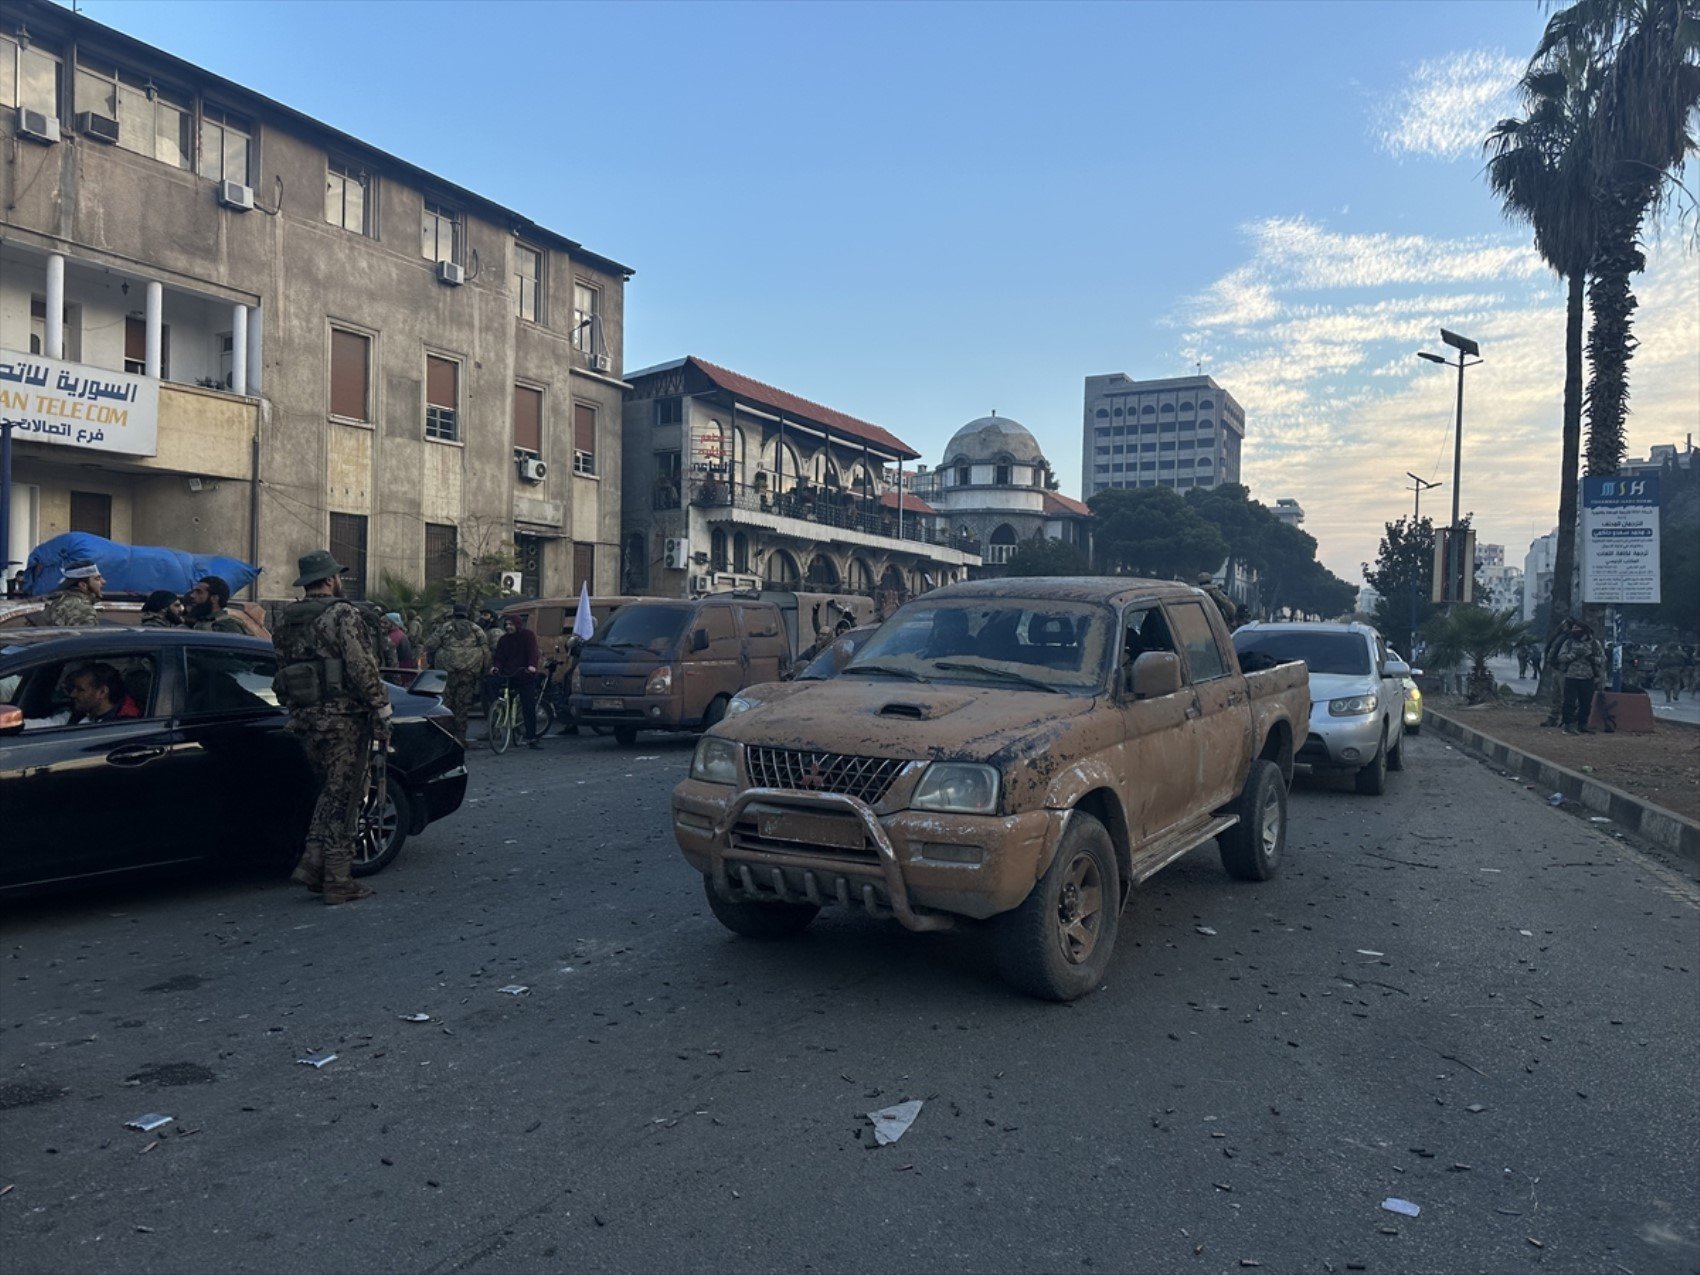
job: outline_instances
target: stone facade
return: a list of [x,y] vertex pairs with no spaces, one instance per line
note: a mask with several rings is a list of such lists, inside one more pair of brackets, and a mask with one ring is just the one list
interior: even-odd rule
[[510,209],[55,4],[18,0],[7,11],[30,32],[23,51],[7,25],[0,56],[57,69],[32,81],[59,87],[38,105],[57,141],[19,136],[20,113],[4,102],[4,243],[0,245],[0,347],[17,354],[58,356],[92,370],[129,370],[162,380],[157,455],[114,455],[20,438],[15,451],[11,556],[65,530],[104,530],[114,538],[245,556],[262,565],[261,595],[287,593],[297,555],[329,543],[374,589],[388,572],[419,586],[464,569],[469,555],[500,541],[518,541],[531,593],[614,592],[619,578],[624,283],[631,271]]

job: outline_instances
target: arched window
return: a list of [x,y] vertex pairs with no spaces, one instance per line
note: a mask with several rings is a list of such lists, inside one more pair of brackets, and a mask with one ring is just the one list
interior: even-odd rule
[[1194,404],[1190,401],[1182,401],[1179,406],[1179,410],[1183,412],[1190,412],[1194,410]]
[[894,564],[886,568],[881,580],[881,587],[883,591],[894,593],[901,597],[907,593],[907,588],[901,569]]
[[1166,403],[1161,405],[1160,412],[1164,415],[1173,415],[1175,411],[1174,405]]
[[866,595],[872,595],[874,591],[874,578],[871,566],[866,560],[860,557],[853,557],[850,562],[846,587],[853,592]]
[[810,586],[827,589],[837,589],[840,585],[840,577],[836,564],[824,554],[816,554],[810,561],[806,581]]
[[1119,418],[1124,416],[1124,408],[1119,405],[1113,409],[1113,416]]
[[710,560],[711,569],[717,572],[727,570],[729,566],[728,555],[728,542],[725,530],[720,527],[715,527],[711,535]]
[[963,487],[970,485],[971,469],[968,464],[958,464],[956,472],[956,486]]
[[1095,410],[1095,417],[1098,419],[1108,419],[1110,415],[1109,410],[1101,407]]
[[1208,418],[1202,418],[1196,424],[1201,428],[1209,428],[1213,426],[1214,422]]
[[1156,416],[1156,409],[1152,404],[1146,403],[1141,410],[1141,416]]
[[745,532],[740,531],[734,534],[732,545],[732,570],[742,573],[749,572],[749,539]]
[[1209,399],[1200,399],[1198,405],[1200,411],[1210,410],[1213,406],[1213,400]]
[[782,549],[775,549],[769,553],[763,577],[768,583],[793,587],[800,582],[800,575],[797,563],[790,553]]
[[1019,535],[1010,524],[1002,524],[994,530],[989,539],[985,560],[990,565],[1005,565],[1015,552],[1019,542]]

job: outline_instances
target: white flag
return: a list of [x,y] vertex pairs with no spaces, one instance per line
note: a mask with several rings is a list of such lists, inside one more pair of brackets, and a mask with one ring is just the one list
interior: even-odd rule
[[593,637],[595,630],[595,622],[590,609],[590,599],[588,591],[588,582],[583,582],[576,615],[572,630],[573,634],[586,642]]

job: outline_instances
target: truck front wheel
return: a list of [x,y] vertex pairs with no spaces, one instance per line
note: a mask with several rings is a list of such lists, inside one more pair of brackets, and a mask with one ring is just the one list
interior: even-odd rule
[[703,879],[707,900],[716,919],[727,929],[743,937],[762,940],[770,940],[792,937],[806,929],[819,913],[819,907],[811,904],[733,901],[723,898],[716,890],[712,879],[705,875]]
[[1239,823],[1217,837],[1223,865],[1228,874],[1238,880],[1261,881],[1271,879],[1278,869],[1284,849],[1287,817],[1287,791],[1280,768],[1270,760],[1254,760],[1241,793],[1228,812],[1239,816]]
[[1117,935],[1121,894],[1117,864],[1110,836],[1099,819],[1079,810],[1073,813],[1051,865],[1021,905],[998,919],[997,956],[1003,977],[1018,989],[1040,998],[1058,1001],[1074,1000],[1097,987],[1105,975]]

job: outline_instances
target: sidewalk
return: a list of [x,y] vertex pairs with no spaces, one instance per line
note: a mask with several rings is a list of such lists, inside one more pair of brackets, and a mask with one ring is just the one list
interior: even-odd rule
[[[1677,704],[1665,704],[1662,690],[1649,691],[1655,717],[1660,720],[1674,721],[1700,726],[1700,697],[1686,692]],[[1505,656],[1489,660],[1489,667],[1497,682],[1510,688],[1521,696],[1533,696],[1537,689],[1537,680],[1532,677],[1518,679],[1516,658]]]

